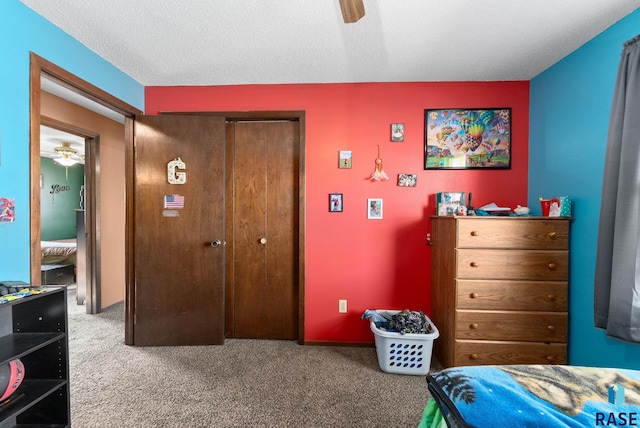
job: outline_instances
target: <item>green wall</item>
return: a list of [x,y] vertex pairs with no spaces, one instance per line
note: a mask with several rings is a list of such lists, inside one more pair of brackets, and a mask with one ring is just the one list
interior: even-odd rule
[[81,187],[84,183],[84,167],[81,163],[68,168],[68,178],[64,167],[59,165],[49,158],[41,158],[42,187],[41,194],[41,240],[48,240],[76,238],[76,223],[75,210],[80,209],[80,193]]

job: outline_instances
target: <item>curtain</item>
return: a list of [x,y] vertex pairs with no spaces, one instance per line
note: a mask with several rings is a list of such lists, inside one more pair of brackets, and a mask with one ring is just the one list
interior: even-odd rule
[[594,321],[596,327],[606,329],[607,335],[631,342],[640,342],[640,68],[640,35],[624,43],[614,90],[613,101],[608,131],[602,193],[594,283]]

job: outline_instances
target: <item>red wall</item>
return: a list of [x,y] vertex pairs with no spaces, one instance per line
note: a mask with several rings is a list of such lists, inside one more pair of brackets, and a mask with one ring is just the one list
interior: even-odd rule
[[[365,309],[408,309],[430,312],[430,247],[425,244],[430,215],[435,213],[435,193],[442,191],[473,192],[473,205],[477,207],[493,201],[502,206],[527,205],[529,111],[529,81],[510,82],[366,83],[340,84],[216,86],[212,87],[147,87],[145,91],[146,114],[157,114],[162,111],[306,110],[306,255],[305,337],[307,341],[373,342],[373,335],[360,316]],[[424,110],[428,108],[483,108],[512,107],[512,166],[511,170],[427,171],[423,170]],[[389,182],[373,182],[369,180],[377,154],[379,144]],[[367,220],[367,198],[384,198],[383,220]],[[328,193],[344,193],[344,213],[328,213]],[[390,123],[405,123],[405,142],[390,143]],[[397,187],[397,173],[413,173],[418,175],[417,187]],[[339,150],[353,150],[353,169],[337,168]],[[348,314],[338,314],[338,299],[348,299]]]

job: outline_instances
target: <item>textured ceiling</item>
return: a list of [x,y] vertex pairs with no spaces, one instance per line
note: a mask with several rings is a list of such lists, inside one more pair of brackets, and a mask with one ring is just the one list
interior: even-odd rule
[[640,6],[639,0],[364,0],[366,15],[356,23],[344,24],[338,0],[20,0],[25,4],[145,86],[166,85],[210,85],[296,83],[529,80]]

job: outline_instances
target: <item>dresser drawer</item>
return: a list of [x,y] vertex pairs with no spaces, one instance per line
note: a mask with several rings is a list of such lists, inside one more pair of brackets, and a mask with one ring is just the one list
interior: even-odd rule
[[567,312],[568,283],[564,281],[514,281],[492,280],[456,280],[457,296],[456,307],[460,309],[485,310],[545,311],[554,312]]
[[465,219],[458,221],[458,248],[494,248],[517,249],[536,249],[563,250],[568,248],[569,224],[568,220],[520,219],[496,219],[478,218],[476,219]]
[[74,265],[41,265],[41,281],[42,285],[70,285],[74,283]]
[[484,311],[456,310],[456,339],[479,340],[496,340],[542,342],[566,342],[568,317],[566,312],[538,312]]
[[455,344],[454,366],[473,365],[492,365],[515,364],[567,364],[567,344],[559,343],[544,344],[546,343],[524,342],[482,341],[477,341],[457,340]]
[[562,281],[568,279],[568,251],[556,250],[552,251],[536,250],[492,250],[470,249],[456,249],[457,267],[456,275],[458,279],[497,279],[550,280]]

